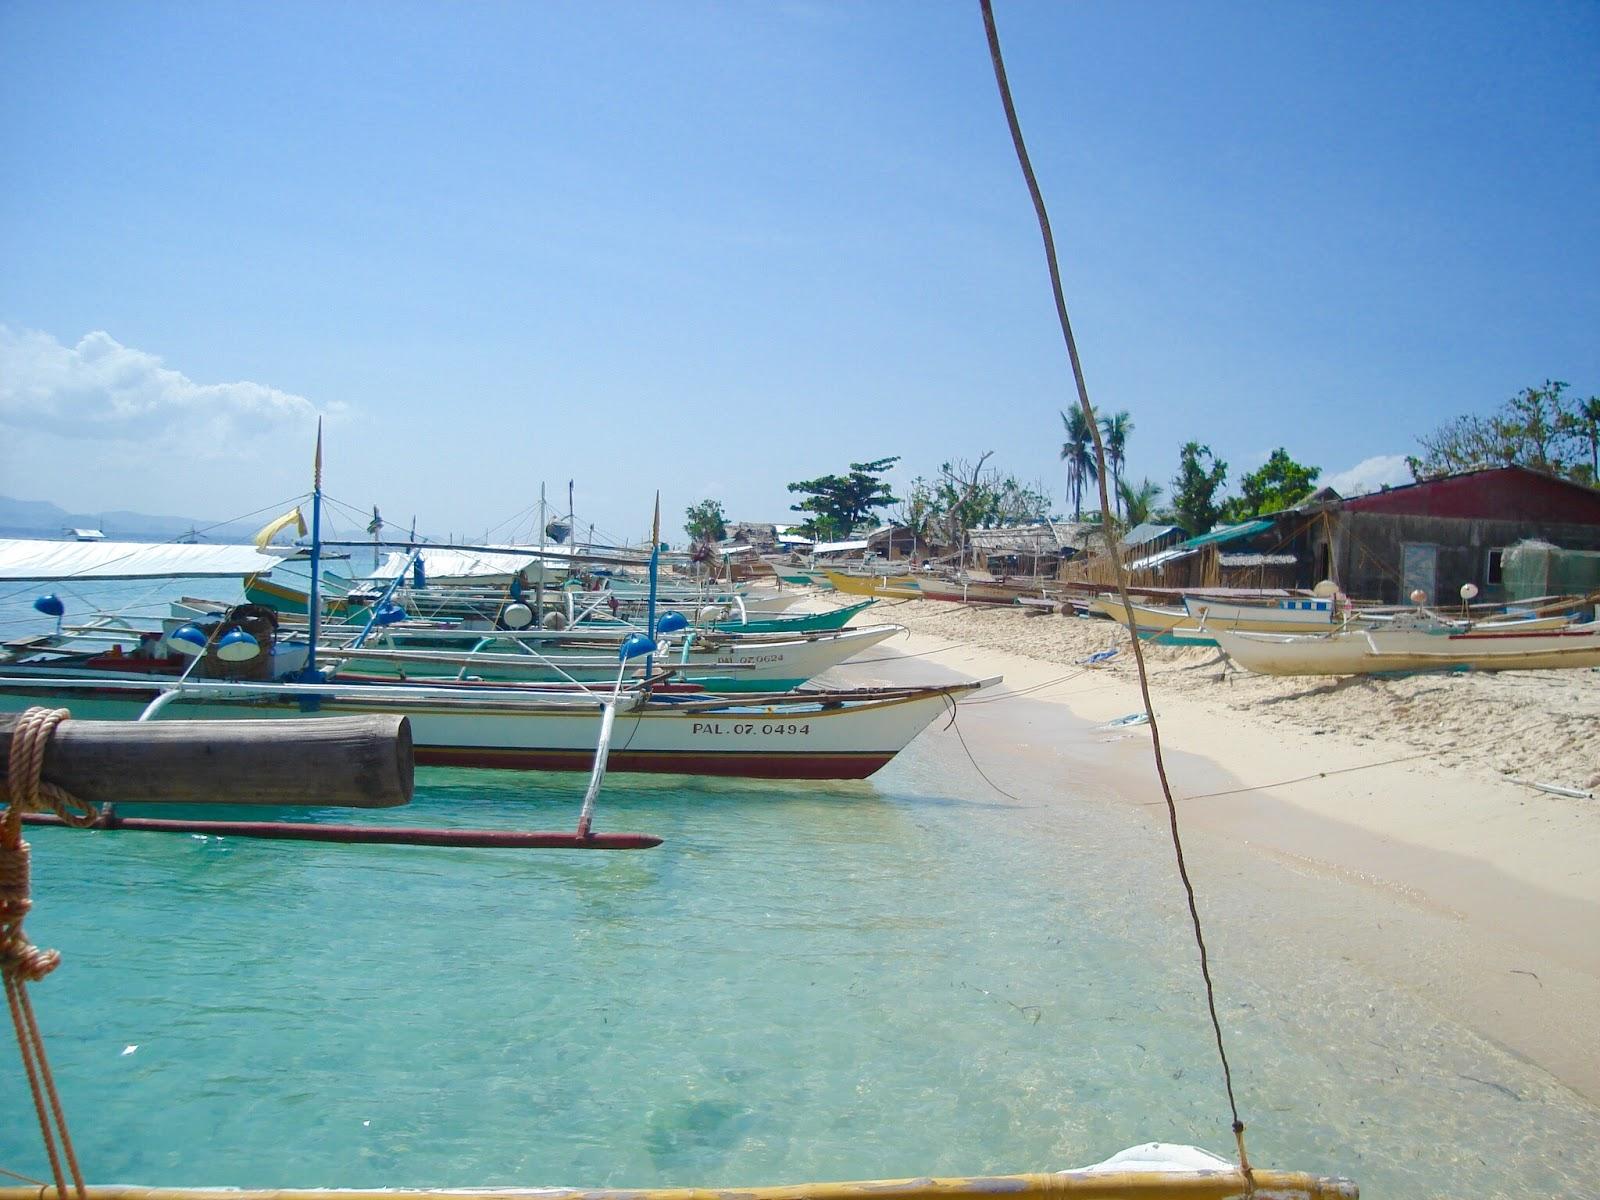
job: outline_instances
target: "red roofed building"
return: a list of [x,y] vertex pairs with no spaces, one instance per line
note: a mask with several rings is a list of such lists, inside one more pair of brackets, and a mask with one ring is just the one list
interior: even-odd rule
[[1517,465],[1456,474],[1343,500],[1325,492],[1304,507],[1278,517],[1280,531],[1291,522],[1305,587],[1330,577],[1350,596],[1401,604],[1416,590],[1424,591],[1429,603],[1455,602],[1462,584],[1473,583],[1485,600],[1502,598],[1500,563],[1504,551],[1522,540],[1537,539],[1567,550],[1600,551],[1600,490]]

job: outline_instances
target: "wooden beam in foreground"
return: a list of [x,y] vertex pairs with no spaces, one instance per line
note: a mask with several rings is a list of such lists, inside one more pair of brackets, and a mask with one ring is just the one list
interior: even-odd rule
[[[70,720],[56,727],[45,753],[43,777],[90,804],[139,803],[377,808],[405,805],[412,796],[414,780],[413,746],[409,720],[401,715],[365,715],[346,717],[211,721],[160,720],[147,722]],[[7,760],[18,715],[0,715],[0,765]]]

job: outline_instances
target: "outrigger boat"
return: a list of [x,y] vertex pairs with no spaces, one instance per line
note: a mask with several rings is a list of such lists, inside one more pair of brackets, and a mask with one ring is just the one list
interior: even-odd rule
[[[261,719],[323,715],[397,714],[411,717],[417,763],[555,770],[589,770],[608,756],[614,770],[780,778],[863,778],[881,768],[956,699],[990,682],[927,687],[716,695],[699,688],[660,686],[654,667],[659,637],[685,631],[688,621],[679,613],[656,619],[654,590],[648,595],[647,633],[624,637],[614,651],[611,687],[568,678],[562,685],[454,680],[448,685],[343,680],[319,668],[320,612],[321,435],[319,426],[313,483],[307,639],[278,643],[276,614],[257,605],[245,605],[161,632],[97,627],[96,636],[113,646],[77,651],[63,632],[10,644],[0,659],[0,712],[66,702],[78,718],[148,720],[164,714],[191,719]],[[367,628],[339,652],[347,658],[363,653],[366,635],[406,615],[389,600],[404,572],[372,606]],[[897,631],[898,626],[817,636],[849,648]],[[643,682],[624,684],[633,658],[645,661]],[[63,605],[52,595],[34,606],[61,619]]]
[[[333,645],[319,649],[319,658],[339,664],[337,674],[340,679],[379,676],[443,683],[439,676],[485,680],[582,683],[609,682],[617,673],[617,647],[633,632],[624,627],[582,629],[576,633],[434,630],[389,626],[359,647],[343,648]],[[876,625],[861,628],[796,635],[686,632],[679,642],[663,637],[655,664],[670,667],[680,680],[714,692],[788,691],[903,631],[900,625]]]
[[801,587],[815,587],[825,590],[832,590],[832,585],[823,569],[798,567],[786,562],[763,558],[763,562],[770,567],[776,577],[781,583]]
[[908,575],[880,574],[851,574],[827,568],[825,575],[836,591],[846,594],[896,599],[918,599],[923,596],[918,581]]
[[1485,627],[1464,630],[1443,624],[1341,630],[1319,635],[1284,635],[1215,629],[1211,632],[1222,652],[1243,669],[1269,675],[1345,675],[1425,671],[1559,669],[1600,666],[1600,621],[1561,629],[1528,631]]
[[[690,624],[697,628],[734,633],[807,633],[842,629],[874,603],[873,597],[846,606],[805,613],[766,613],[746,609],[741,595],[736,602],[691,606],[697,617]],[[550,590],[544,601],[549,612],[559,613],[563,627],[643,629],[639,623],[628,618],[640,608],[637,599],[619,600],[615,615],[608,604],[613,593],[564,587]],[[527,624],[537,623],[538,616],[525,589],[515,593],[504,587],[475,592],[471,605],[455,614],[460,619],[519,628],[523,625],[501,619],[509,604],[522,603]],[[305,615],[309,598],[305,591],[259,574],[245,579],[245,600],[264,605],[285,616]],[[335,591],[324,612],[364,625],[366,609],[382,593],[361,590],[347,598],[350,581],[324,573],[324,587]],[[415,611],[433,612],[461,597],[450,595],[456,589],[437,589]],[[403,608],[414,602],[412,589],[396,589],[392,599]]]
[[[1117,596],[1104,594],[1087,603],[1087,612],[1127,625],[1130,611],[1141,637],[1186,644],[1217,645],[1217,631],[1258,633],[1272,635],[1328,634],[1345,628],[1362,629],[1381,627],[1409,614],[1382,613],[1356,609],[1338,609],[1333,600],[1320,597],[1285,597],[1262,604],[1248,604],[1184,595],[1182,608],[1132,602],[1126,607]],[[1565,617],[1522,617],[1509,613],[1476,626],[1442,617],[1430,618],[1439,627],[1463,631],[1470,627],[1513,632],[1558,630],[1570,624]]]
[[417,764],[579,772],[591,770],[609,701],[616,707],[610,771],[707,775],[778,779],[861,779],[882,768],[940,714],[948,712],[961,697],[997,680],[931,687],[824,690],[722,697],[697,690],[563,690],[471,683],[437,686],[161,678],[127,671],[120,676],[90,662],[31,672],[14,663],[0,668],[0,711],[20,712],[37,705],[66,706],[77,719],[137,720],[158,714],[176,719],[267,719],[374,714],[406,715],[411,722]]
[[922,598],[961,603],[998,605],[1014,605],[1023,597],[1045,597],[1045,591],[1042,586],[990,580],[973,580],[962,577],[947,578],[934,575],[919,575],[915,579]]

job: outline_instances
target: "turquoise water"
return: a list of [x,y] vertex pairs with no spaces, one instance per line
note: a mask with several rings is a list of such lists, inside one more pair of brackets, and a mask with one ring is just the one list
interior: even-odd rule
[[[94,1181],[265,1186],[724,1184],[1039,1170],[1077,1165],[1156,1137],[1228,1151],[1227,1114],[1170,847],[1147,813],[1072,778],[1078,731],[1056,710],[1015,700],[968,710],[961,723],[974,748],[1002,734],[1037,748],[1027,759],[990,753],[984,767],[1018,798],[1002,798],[976,777],[954,732],[931,730],[871,782],[828,786],[612,776],[600,801],[600,827],[662,834],[660,849],[615,854],[333,846],[36,829],[34,941],[63,950],[63,968],[32,990],[86,1172]],[[1261,878],[1264,868],[1199,839],[1193,845],[1252,1156],[1256,1162],[1353,1175],[1371,1196],[1586,1194],[1600,1173],[1600,1113],[1535,1070],[1311,944],[1281,945],[1275,906],[1331,883]],[[576,818],[579,777],[422,770],[410,809],[319,818],[470,827],[570,828]],[[13,1045],[0,1059],[0,1168],[45,1174]]]

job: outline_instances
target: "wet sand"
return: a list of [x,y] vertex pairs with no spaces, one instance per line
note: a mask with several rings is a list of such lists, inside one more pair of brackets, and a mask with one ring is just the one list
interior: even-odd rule
[[[1251,888],[1275,927],[1287,962],[1304,945],[1370,972],[1381,985],[1424,997],[1442,1016],[1469,1028],[1596,1104],[1600,1099],[1600,838],[1600,802],[1544,794],[1509,781],[1527,771],[1581,786],[1584,769],[1600,772],[1596,723],[1586,710],[1600,701],[1595,673],[1582,671],[1361,680],[1357,689],[1317,680],[1266,680],[1223,673],[1213,651],[1154,648],[1152,698],[1203,911],[1208,887]],[[1093,794],[1146,811],[1153,830],[1166,837],[1167,813],[1154,769],[1149,726],[1106,724],[1142,709],[1126,635],[1108,623],[918,602],[874,612],[879,620],[903,620],[917,630],[840,669],[837,679],[907,681],[1004,675],[1005,684],[962,705],[961,730],[974,762],[996,783],[1066,764]],[[1453,749],[1475,713],[1502,728],[1470,752]],[[1110,667],[1081,667],[1076,660],[1108,646],[1121,646]],[[1419,718],[1391,715],[1420,708],[1440,710]],[[1024,716],[1054,709],[1065,721]],[[1552,722],[1540,707],[1570,719]],[[1518,736],[1518,721],[1538,728]]]

